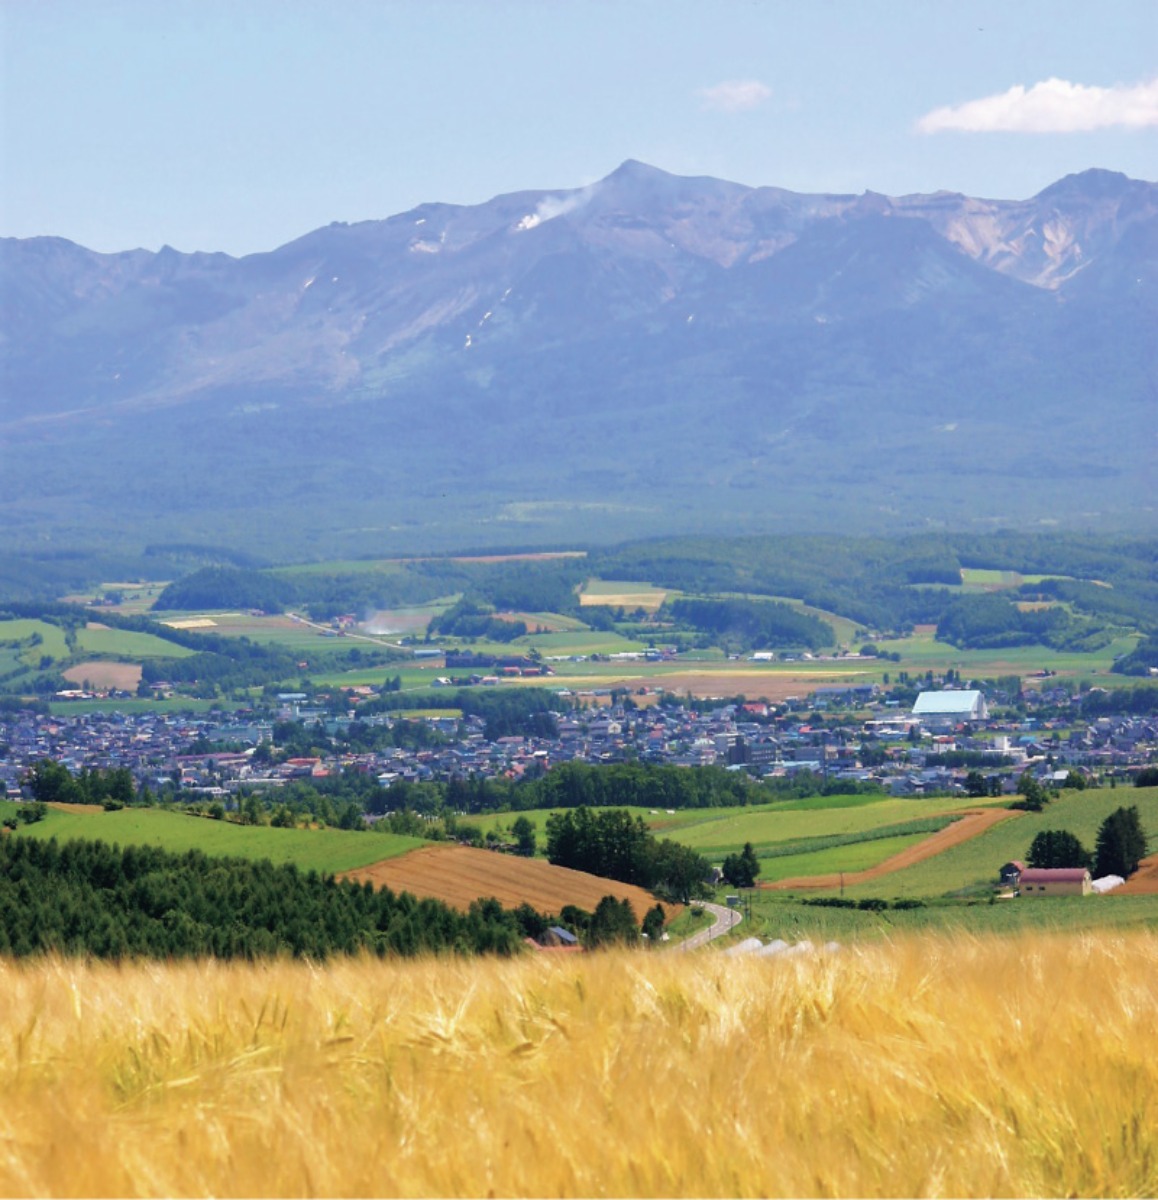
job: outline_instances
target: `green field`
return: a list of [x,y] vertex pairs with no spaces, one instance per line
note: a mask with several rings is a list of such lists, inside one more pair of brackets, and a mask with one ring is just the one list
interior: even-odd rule
[[88,655],[101,655],[113,658],[136,660],[161,657],[178,658],[190,656],[195,651],[151,634],[111,628],[95,628],[87,627],[78,631],[77,638],[78,649]]
[[[401,855],[424,844],[424,840],[373,831],[311,830],[245,826],[159,809],[126,808],[112,813],[94,809],[92,813],[67,812],[51,808],[43,822],[18,827],[19,836],[62,840],[90,839],[127,845],[154,845],[176,852],[197,849],[209,855],[271,860],[276,864],[293,863],[305,870],[336,873]],[[17,805],[1,802],[2,816],[14,815]]]
[[[875,830],[908,822],[943,816],[979,806],[976,802],[961,798],[918,800],[883,798],[871,802],[838,808],[792,809],[780,804],[747,808],[692,810],[701,814],[714,814],[696,822],[668,828],[661,823],[658,832],[697,850],[716,862],[750,841],[761,858],[795,840],[871,834]],[[834,869],[854,869],[837,865]],[[793,869],[790,874],[806,873]]]
[[[1022,930],[1079,932],[1135,926],[1158,928],[1158,896],[1118,896],[1060,897],[1047,900],[1021,901],[930,903],[927,907],[876,912],[814,907],[777,893],[758,890],[744,895],[745,907],[751,898],[751,919],[744,919],[728,940],[737,941],[744,937],[779,938],[792,942],[807,938],[818,944],[832,940],[842,944],[935,929],[949,930],[969,935],[1012,934]],[[879,887],[863,894],[886,899],[896,895]],[[846,889],[845,897],[854,897],[853,889]]]
[[0,642],[23,642],[38,636],[40,640],[38,644],[28,647],[13,648],[24,665],[34,666],[45,656],[58,660],[66,659],[70,653],[66,641],[64,630],[59,626],[35,619],[0,620]]
[[929,836],[926,832],[858,842],[823,850],[763,859],[759,878],[761,882],[775,882],[784,879],[837,872],[853,872],[872,868],[899,852]]
[[[879,847],[888,839],[872,838],[876,831],[892,831],[907,842],[911,836],[926,837],[928,832],[909,834],[902,826],[948,816],[979,805],[967,799],[911,800],[864,796],[820,796],[798,801],[787,801],[755,806],[683,809],[672,812],[633,806],[625,810],[641,818],[656,835],[686,844],[716,863],[751,842],[762,861],[763,880],[813,873],[813,868],[800,862],[819,854],[831,855],[833,864],[817,871],[862,869],[848,864],[867,851],[860,847]],[[519,813],[497,813],[462,819],[484,833],[497,828],[507,830],[520,815],[529,819],[535,828],[541,852],[545,847],[547,817],[558,810],[537,809]],[[845,838],[849,844],[839,847],[816,847],[815,840],[825,838]],[[784,854],[800,841],[802,854]],[[872,860],[871,866],[895,851],[890,851]],[[841,860],[839,851],[848,855],[848,861]],[[773,863],[778,874],[769,874]],[[784,862],[795,864],[783,869]]]
[[864,884],[848,890],[849,896],[869,895],[935,897],[995,883],[1000,866],[1011,859],[1024,860],[1034,836],[1043,829],[1066,830],[1076,835],[1087,849],[1094,850],[1097,831],[1102,821],[1118,807],[1137,805],[1149,839],[1149,851],[1158,851],[1158,788],[1104,788],[1096,790],[1063,792],[1060,798],[1049,804],[1042,813],[1021,813],[963,844],[871,884]]
[[883,640],[877,643],[880,650],[900,653],[901,662],[887,665],[895,672],[902,669],[940,671],[952,667],[978,677],[993,677],[1048,669],[1062,675],[1079,676],[1108,673],[1116,657],[1132,650],[1139,639],[1132,636],[1118,638],[1101,650],[1091,653],[1059,651],[1039,645],[980,650],[963,650],[936,640],[931,633],[919,633],[903,639]]

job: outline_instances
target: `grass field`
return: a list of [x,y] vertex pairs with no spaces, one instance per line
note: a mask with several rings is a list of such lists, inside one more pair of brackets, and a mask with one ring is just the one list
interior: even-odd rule
[[1067,790],[1041,813],[1027,813],[996,826],[968,842],[881,880],[851,888],[849,895],[932,897],[996,882],[1000,866],[1011,859],[1024,859],[1035,834],[1043,830],[1069,830],[1090,850],[1094,848],[1097,831],[1102,821],[1119,806],[1138,805],[1143,827],[1148,832],[1150,852],[1158,851],[1158,788],[1103,789],[1080,792]]
[[[977,806],[975,802],[960,798],[917,800],[882,798],[870,803],[837,808],[791,809],[779,804],[749,808],[693,810],[702,814],[714,814],[699,821],[674,827],[660,826],[658,833],[696,849],[715,861],[751,842],[759,856],[799,839],[866,834],[883,827],[956,813]],[[804,872],[793,870],[787,874],[796,875]],[[834,869],[854,869],[837,865]]]
[[37,645],[20,649],[19,656],[26,665],[35,665],[45,656],[58,660],[67,658],[69,654],[64,632],[60,627],[40,620],[22,619],[0,620],[0,642],[21,641],[37,636],[41,639]]
[[[176,852],[197,849],[209,855],[271,860],[274,864],[294,863],[304,870],[337,873],[396,856],[427,844],[420,839],[373,831],[364,832],[247,827],[166,810],[126,808],[112,813],[95,809],[90,813],[50,809],[45,821],[19,828],[19,835],[45,839],[54,837],[60,840],[90,839],[127,845],[154,845]],[[0,802],[0,811],[6,816],[15,813],[16,805]]]
[[769,858],[761,862],[760,881],[767,882],[807,875],[844,871],[853,872],[874,867],[896,853],[923,840],[928,834],[920,833],[868,840],[822,850]]
[[[674,813],[629,805],[625,811],[641,818],[656,835],[690,846],[716,864],[751,841],[762,862],[762,880],[780,879],[835,870],[855,871],[877,863],[912,841],[918,841],[955,814],[978,805],[974,802],[956,798],[916,801],[864,796],[829,797],[745,807],[678,810]],[[509,831],[513,821],[523,815],[535,828],[541,854],[545,851],[547,817],[558,810],[537,809],[519,813],[497,813],[463,820],[485,833],[495,829]],[[877,832],[895,832],[899,841],[890,848]],[[815,846],[819,839],[845,839],[845,846]],[[903,827],[915,824],[921,832],[911,834]]]
[[92,623],[78,631],[77,640],[78,649],[85,653],[137,659],[162,657],[179,658],[190,656],[195,651],[151,634],[125,630],[102,627],[97,623]]
[[1101,932],[1097,937],[1030,933],[1001,937],[904,935],[786,961],[641,952],[490,960],[234,964],[104,964],[52,959],[0,964],[8,1035],[0,1043],[0,1085],[5,1095],[0,1190],[4,1195],[781,1196],[1142,1196],[1158,1194],[1158,1059],[1148,1051],[1158,1019],[1158,936],[1152,931]]

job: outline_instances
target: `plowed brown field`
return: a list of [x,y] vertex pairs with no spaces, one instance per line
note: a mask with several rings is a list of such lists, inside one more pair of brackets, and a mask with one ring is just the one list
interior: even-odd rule
[[[856,872],[844,872],[843,883],[849,885],[873,881],[883,876],[923,861],[977,836],[1000,821],[1021,815],[1007,809],[970,810],[961,818],[944,829],[888,858],[874,867]],[[842,886],[842,877],[839,872],[822,875],[789,879],[757,885],[770,890],[829,888]]]
[[[79,686],[87,682],[97,688],[115,688],[127,691],[135,691],[140,682],[142,671],[142,665],[101,661],[93,661],[76,665],[63,672],[64,679]],[[90,623],[88,628],[109,628]]]
[[[644,889],[532,859],[458,845],[424,847],[402,856],[346,872],[344,878],[413,893],[418,896],[439,899],[464,911],[474,899],[495,897],[507,908],[526,902],[540,912],[557,913],[568,903],[592,912],[602,897],[609,894],[630,901],[638,921],[657,900]],[[680,906],[663,906],[670,917],[680,912]]]
[[1138,871],[1123,885],[1110,892],[1109,896],[1158,894],[1158,855],[1153,855],[1141,861]]

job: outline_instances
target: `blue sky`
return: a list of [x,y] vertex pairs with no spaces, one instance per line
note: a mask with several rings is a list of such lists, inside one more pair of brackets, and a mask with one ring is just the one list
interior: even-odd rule
[[811,191],[908,193],[948,189],[987,197],[1025,198],[1065,174],[1095,166],[1158,179],[1158,4],[1153,0],[855,0],[326,0],[0,0],[0,235],[58,234],[103,252],[141,246],[245,253],[269,249],[330,221],[381,218],[430,200],[475,204],[503,191],[581,187],[633,157],[670,171]]

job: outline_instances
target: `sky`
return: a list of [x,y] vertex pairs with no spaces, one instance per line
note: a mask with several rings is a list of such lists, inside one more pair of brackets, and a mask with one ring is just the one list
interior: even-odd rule
[[1097,166],[1158,180],[1158,0],[510,0],[0,0],[0,236],[59,235],[101,252],[162,246],[243,254],[268,250],[327,223],[382,218],[432,200],[471,205],[506,191],[584,187],[632,157],[671,172],[814,192],[906,194],[944,189],[1003,200],[1029,197],[1066,174]]

